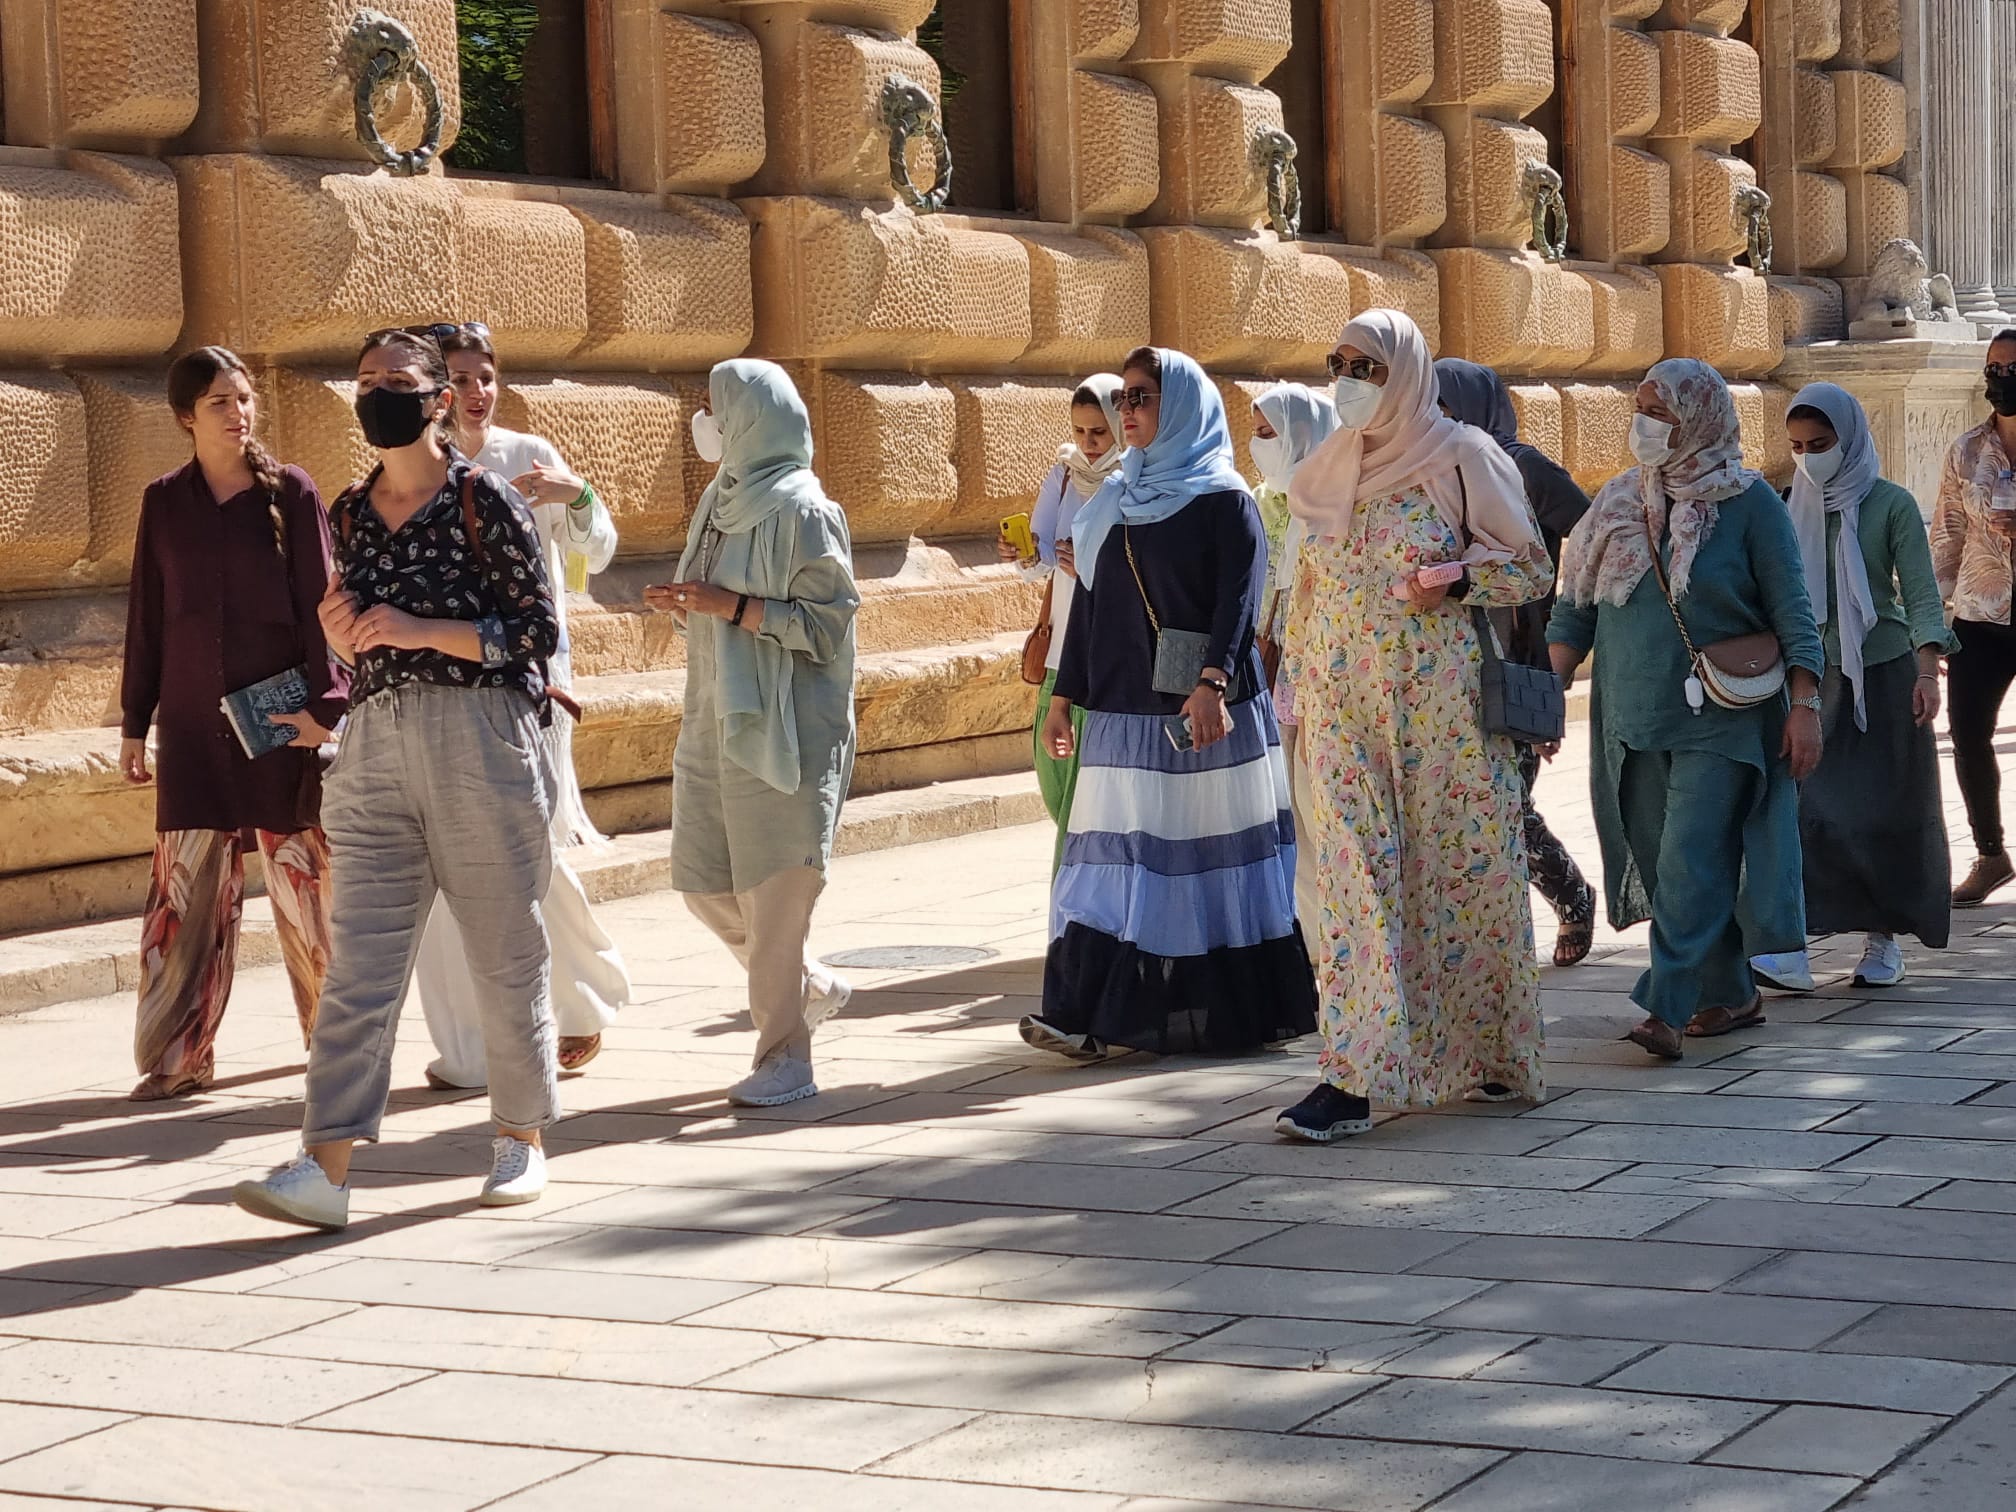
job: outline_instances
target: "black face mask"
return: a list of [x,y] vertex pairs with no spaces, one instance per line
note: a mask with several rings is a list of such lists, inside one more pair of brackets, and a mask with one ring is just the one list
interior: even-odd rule
[[2016,415],[2016,377],[1991,375],[1986,379],[1985,396],[1998,415],[2006,417]]
[[441,390],[420,390],[404,391],[379,387],[358,394],[354,406],[359,424],[368,443],[377,450],[391,450],[403,448],[419,440],[429,424],[428,407]]

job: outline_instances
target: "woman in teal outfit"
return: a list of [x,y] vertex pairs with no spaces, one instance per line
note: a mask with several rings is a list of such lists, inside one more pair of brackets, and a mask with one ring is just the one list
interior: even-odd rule
[[[1606,485],[1563,549],[1561,595],[1547,629],[1553,667],[1565,681],[1594,649],[1591,780],[1611,921],[1618,928],[1651,919],[1651,964],[1631,994],[1649,1017],[1627,1037],[1657,1057],[1679,1059],[1685,1032],[1711,1036],[1762,1021],[1749,954],[1799,949],[1805,938],[1797,789],[1821,757],[1819,681],[1826,661],[1807,593],[1799,544],[1783,502],[1762,478],[1742,464],[1738,416],[1724,380],[1703,361],[1676,358],[1654,366],[1638,389],[1630,447],[1640,464]],[[1735,711],[1702,698],[1674,617],[1677,611],[1696,647],[1768,630],[1778,638],[1791,695]]]

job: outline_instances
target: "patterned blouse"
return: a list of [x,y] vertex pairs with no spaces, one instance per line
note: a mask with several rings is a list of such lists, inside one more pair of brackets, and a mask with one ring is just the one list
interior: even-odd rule
[[2000,471],[2016,467],[1997,436],[1992,418],[1959,437],[1947,452],[1930,530],[1933,565],[1939,589],[1955,619],[2007,625],[2011,617],[2012,581],[2011,545],[1990,529],[1990,493]]
[[461,488],[472,466],[457,456],[441,491],[394,532],[372,506],[366,486],[351,489],[331,509],[340,578],[362,609],[383,602],[422,618],[465,620],[476,625],[482,650],[480,664],[435,651],[374,647],[358,657],[351,680],[352,708],[379,691],[417,681],[465,688],[518,687],[539,703],[545,692],[544,661],[556,651],[559,623],[533,518],[523,499],[498,476],[475,468],[473,503],[481,543],[472,548],[461,507]]

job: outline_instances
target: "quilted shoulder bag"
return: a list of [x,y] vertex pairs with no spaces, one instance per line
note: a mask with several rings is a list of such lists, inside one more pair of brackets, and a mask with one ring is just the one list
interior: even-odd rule
[[[1558,678],[1550,668],[1531,667],[1504,659],[1488,614],[1480,607],[1471,607],[1471,612],[1483,660],[1480,677],[1484,732],[1531,744],[1549,744],[1564,739],[1566,724],[1566,695]],[[1467,538],[1467,488],[1459,466],[1457,476],[1465,514],[1465,533]]]
[[[1185,697],[1196,690],[1206,664],[1210,637],[1203,632],[1164,628],[1152,605],[1131,547],[1131,533],[1123,524],[1123,541],[1126,557],[1135,580],[1154,636],[1154,657],[1151,679],[1152,690],[1166,695]],[[1237,669],[1227,669],[1231,684],[1238,685]],[[1228,702],[1236,696],[1228,691]]]

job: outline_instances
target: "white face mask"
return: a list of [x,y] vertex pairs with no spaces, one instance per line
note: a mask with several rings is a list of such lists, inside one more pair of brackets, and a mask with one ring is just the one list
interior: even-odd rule
[[1820,452],[1808,451],[1796,458],[1798,468],[1812,484],[1823,489],[1839,474],[1842,463],[1842,453],[1840,447],[1836,446]]
[[1254,437],[1250,444],[1252,459],[1261,472],[1265,485],[1274,492],[1286,494],[1292,469],[1289,458],[1289,444],[1286,436],[1278,435],[1268,438]]
[[703,410],[694,414],[691,423],[691,431],[696,452],[706,463],[719,464],[724,456],[724,443],[718,420],[711,412]]
[[1629,450],[1642,465],[1656,467],[1667,461],[1673,454],[1672,437],[1674,425],[1660,421],[1642,413],[1634,415],[1629,435]]
[[1379,385],[1345,375],[1337,378],[1332,391],[1339,427],[1343,429],[1361,429],[1370,422],[1377,410],[1383,391]]

